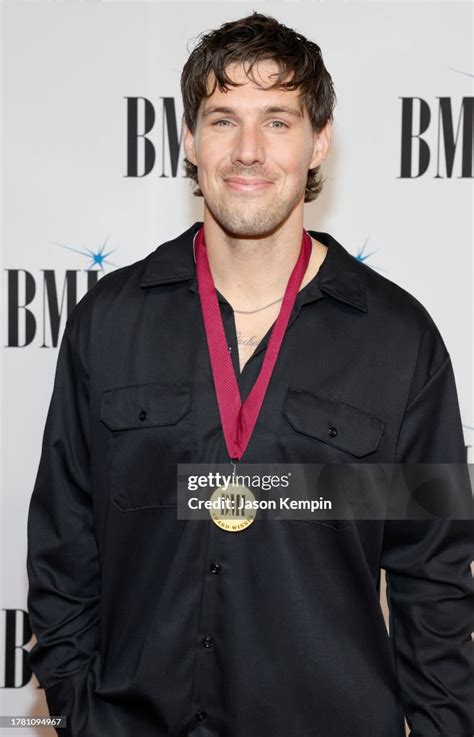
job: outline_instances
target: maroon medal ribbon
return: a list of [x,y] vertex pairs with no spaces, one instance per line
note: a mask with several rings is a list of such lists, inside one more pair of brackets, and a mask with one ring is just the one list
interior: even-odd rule
[[258,377],[244,403],[242,404],[237,380],[228,347],[216,291],[208,259],[204,235],[204,226],[200,227],[195,239],[195,254],[197,278],[201,305],[218,406],[227,449],[231,460],[240,460],[248,444],[261,408],[293,307],[294,303],[311,256],[312,244],[309,234],[303,229],[302,241],[299,256],[290,276],[277,319],[273,326],[263,362]]

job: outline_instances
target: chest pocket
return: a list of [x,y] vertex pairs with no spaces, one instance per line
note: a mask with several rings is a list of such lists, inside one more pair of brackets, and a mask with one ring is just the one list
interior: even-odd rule
[[349,404],[317,395],[307,390],[289,387],[282,412],[293,430],[325,445],[330,452],[320,460],[316,456],[312,462],[351,462],[356,462],[355,458],[364,458],[377,451],[384,429],[384,423],[377,417],[361,409]]
[[177,506],[176,485],[176,463],[189,462],[191,450],[190,410],[191,406],[191,387],[188,382],[168,383],[159,382],[110,389],[103,392],[101,404],[100,418],[110,432],[111,499],[120,510],[127,511],[160,507],[173,507]]
[[348,466],[342,467],[333,464],[369,463],[375,460],[373,455],[379,446],[385,426],[382,420],[363,410],[347,403],[317,395],[310,391],[289,386],[283,406],[283,414],[293,431],[303,440],[303,444],[297,443],[295,455],[300,463],[328,464],[322,470],[318,483],[317,496],[329,497],[335,492],[346,508],[350,498],[352,510],[347,518],[333,519],[309,517],[298,521],[328,528],[338,531],[344,531],[353,527],[352,514],[356,513],[353,504],[351,485],[347,486],[347,471],[353,473]]

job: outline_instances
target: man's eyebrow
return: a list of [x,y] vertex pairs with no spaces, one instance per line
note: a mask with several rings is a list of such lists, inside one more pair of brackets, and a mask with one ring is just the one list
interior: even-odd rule
[[[299,118],[303,118],[302,112],[298,109],[286,106],[268,106],[263,108],[259,108],[260,111],[265,114],[275,114],[286,113]],[[233,114],[236,112],[234,108],[223,106],[211,106],[203,111],[203,118],[215,113],[228,114]]]

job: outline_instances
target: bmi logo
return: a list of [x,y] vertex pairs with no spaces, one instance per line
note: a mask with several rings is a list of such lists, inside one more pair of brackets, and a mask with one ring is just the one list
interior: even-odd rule
[[62,244],[58,245],[86,256],[91,260],[90,266],[99,265],[99,269],[69,269],[60,273],[54,269],[43,269],[36,275],[25,269],[6,269],[8,290],[7,304],[8,326],[8,341],[5,347],[18,348],[29,346],[37,339],[41,348],[57,347],[60,338],[61,324],[65,322],[77,303],[79,290],[85,293],[99,281],[99,273],[104,271],[104,263],[114,265],[106,258],[112,251],[104,252],[107,239],[96,252],[89,249],[81,250]]

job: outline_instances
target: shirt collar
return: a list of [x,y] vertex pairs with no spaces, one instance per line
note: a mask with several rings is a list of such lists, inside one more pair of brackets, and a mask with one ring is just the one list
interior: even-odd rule
[[[366,292],[366,267],[347,251],[337,240],[327,233],[309,230],[309,234],[329,248],[316,276],[306,286],[303,291],[310,297],[314,290],[320,289],[329,296],[367,313]],[[145,259],[145,266],[139,286],[143,288],[191,280],[189,290],[198,291],[195,267],[194,250],[194,239],[203,221],[198,221],[177,237],[159,246]],[[220,295],[221,302],[226,300]]]

